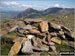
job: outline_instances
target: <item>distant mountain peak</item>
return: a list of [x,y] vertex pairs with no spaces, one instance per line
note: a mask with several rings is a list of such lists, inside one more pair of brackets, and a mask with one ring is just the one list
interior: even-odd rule
[[28,8],[24,11],[38,11],[32,8]]
[[26,10],[30,11],[31,10],[35,10],[32,8],[27,8]]
[[27,10],[33,10],[33,8],[27,8]]
[[21,17],[26,18],[32,18],[39,17],[43,16],[41,17],[45,16],[49,16],[57,14],[74,14],[74,8],[66,8],[64,9],[60,7],[51,7],[53,8],[49,8],[43,11],[39,11],[32,8],[29,8],[24,11],[19,13],[18,15],[17,13],[17,18],[23,18]]

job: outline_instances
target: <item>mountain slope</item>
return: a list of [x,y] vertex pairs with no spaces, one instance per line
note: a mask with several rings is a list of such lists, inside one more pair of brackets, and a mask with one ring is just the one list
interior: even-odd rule
[[15,19],[20,18],[34,18],[47,16],[48,17],[52,15],[59,14],[74,14],[74,8],[62,8],[52,7],[54,8],[49,8],[43,11],[33,10],[35,9],[29,8],[24,11],[17,14],[16,14],[14,18],[17,18]]
[[35,10],[31,8],[26,9],[25,11],[21,12],[16,15],[16,18],[30,18],[41,17],[42,15],[40,11]]
[[53,8],[49,8],[44,11],[43,12],[44,17],[45,16],[58,13],[59,11],[63,9],[64,8],[59,8],[55,7]]
[[59,8],[55,7],[53,8],[49,8],[44,11],[43,10],[43,15],[46,16],[48,16],[56,14],[74,14],[74,9],[72,8]]

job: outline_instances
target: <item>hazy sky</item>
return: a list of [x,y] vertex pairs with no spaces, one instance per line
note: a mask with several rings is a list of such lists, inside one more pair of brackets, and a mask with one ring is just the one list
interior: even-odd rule
[[33,1],[35,0],[27,0],[29,1],[25,0],[1,0],[0,3],[0,10],[24,10],[28,8],[32,8],[38,10],[44,10],[51,7],[57,7],[70,8],[74,8],[74,0],[40,0],[42,1],[38,0]]

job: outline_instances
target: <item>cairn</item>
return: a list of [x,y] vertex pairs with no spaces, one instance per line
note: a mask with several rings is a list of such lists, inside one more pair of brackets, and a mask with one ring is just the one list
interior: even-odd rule
[[[19,37],[12,41],[14,42],[14,43],[12,47],[11,48],[10,53],[9,51],[8,56],[13,56],[19,54],[20,51],[22,54],[27,53],[33,53],[37,52],[48,51],[50,49],[52,49],[53,53],[53,54],[57,54],[57,53],[56,49],[55,44],[59,44],[60,45],[61,44],[61,40],[58,39],[61,38],[67,40],[67,38],[69,38],[74,39],[75,37],[75,32],[73,32],[69,29],[67,27],[58,25],[51,22],[41,20],[35,19],[23,19],[25,20],[21,21],[17,24],[16,25],[15,27],[14,27],[9,30],[9,33],[13,31],[16,31],[16,33]],[[52,54],[50,51],[49,54]]]

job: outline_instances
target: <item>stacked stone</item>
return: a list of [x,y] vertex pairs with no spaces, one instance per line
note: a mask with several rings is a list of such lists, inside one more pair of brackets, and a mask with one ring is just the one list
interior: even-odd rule
[[[35,19],[26,19],[24,20],[19,22],[16,26],[9,30],[9,33],[13,31],[16,31],[16,33],[19,37],[14,40],[13,39],[14,44],[11,48],[10,53],[9,51],[8,56],[11,56],[16,55],[20,53],[24,54],[27,53],[32,53],[45,51],[49,51],[51,48],[53,52],[53,54],[57,54],[57,53],[56,49],[55,44],[61,44],[61,40],[58,39],[60,38],[67,39],[68,37],[66,36],[70,36],[69,37],[74,39],[75,37],[75,32],[73,32],[69,29],[63,26],[58,25],[51,22],[41,20]],[[49,54],[52,54],[50,51]]]

